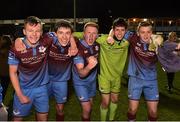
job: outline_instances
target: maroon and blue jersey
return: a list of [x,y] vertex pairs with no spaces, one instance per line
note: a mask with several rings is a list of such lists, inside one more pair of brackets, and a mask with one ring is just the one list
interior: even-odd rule
[[74,84],[81,85],[91,83],[95,81],[96,79],[97,70],[97,66],[93,68],[87,76],[82,78],[83,77],[80,77],[75,65],[79,63],[83,63],[84,65],[84,67],[86,67],[88,63],[87,60],[90,56],[94,56],[98,57],[99,50],[99,46],[95,41],[93,45],[91,45],[91,46],[87,44],[84,40],[80,40],[77,44],[77,45],[79,51],[76,57],[74,57],[73,62],[74,60],[73,71],[72,69],[73,75],[73,80]]
[[70,46],[70,44],[69,44],[66,46],[62,46],[59,42],[56,36],[51,35],[53,38],[53,42],[49,50],[48,60],[48,64],[49,70],[50,81],[66,81],[70,79],[72,63],[72,59],[69,55],[68,57],[68,50]]
[[137,34],[132,34],[130,38],[129,36],[130,48],[129,62],[128,69],[128,75],[137,77],[141,79],[148,80],[153,80],[157,79],[157,74],[156,67],[157,57],[155,52],[151,51],[148,50],[149,44],[145,43],[142,39],[141,41],[138,35],[137,37]]
[[18,67],[18,75],[20,86],[23,88],[33,88],[38,87],[42,85],[47,84],[49,80],[48,70],[47,59],[49,47],[53,41],[46,35],[40,39],[38,43],[35,47],[29,47],[27,43],[25,38],[23,41],[24,45],[25,43],[26,49],[27,50],[20,51],[16,51],[15,46],[13,45],[9,52],[8,60],[8,64],[11,65],[17,65]]

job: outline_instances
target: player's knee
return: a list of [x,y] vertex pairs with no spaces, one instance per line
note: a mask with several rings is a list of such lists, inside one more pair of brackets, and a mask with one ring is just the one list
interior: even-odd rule
[[83,107],[84,114],[85,113],[90,113],[91,111],[91,107],[87,106],[89,107]]
[[61,115],[62,113],[63,115],[63,107],[57,106],[56,107],[57,114]]
[[128,113],[129,113],[133,115],[135,115],[137,111],[137,109],[135,108],[130,108],[128,109]]
[[103,109],[107,109],[109,106],[109,102],[107,101],[103,101],[101,102],[101,106]]
[[148,116],[152,118],[157,118],[157,111],[153,110],[149,110],[148,112]]
[[118,102],[118,98],[115,98],[115,97],[111,99],[111,102],[115,104],[119,103]]

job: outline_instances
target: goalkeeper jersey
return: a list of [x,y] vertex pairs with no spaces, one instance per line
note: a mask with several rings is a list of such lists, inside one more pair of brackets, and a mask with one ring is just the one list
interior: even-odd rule
[[115,40],[115,43],[112,45],[111,45],[107,43],[107,39],[108,35],[102,35],[95,41],[100,44],[100,51],[99,58],[100,70],[99,75],[100,75],[105,78],[110,79],[119,77],[120,79],[120,75],[122,75],[123,70],[125,66],[126,61],[128,53],[129,42],[125,39],[123,39],[120,41]]

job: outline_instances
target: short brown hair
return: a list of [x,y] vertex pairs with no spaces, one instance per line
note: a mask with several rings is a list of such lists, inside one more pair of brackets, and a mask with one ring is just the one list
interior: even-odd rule
[[118,17],[120,18],[115,19],[113,22],[112,28],[115,29],[115,27],[125,27],[123,28],[127,29],[128,25],[126,20],[124,18]]
[[34,16],[31,16],[27,17],[24,21],[24,26],[27,24],[34,25],[41,24],[42,25],[43,24],[41,20],[42,19],[37,18],[39,17]]
[[73,28],[70,21],[68,21],[63,19],[59,21],[55,24],[54,30],[56,33],[58,29],[62,27],[67,28],[68,28],[72,31],[70,32],[73,32]]

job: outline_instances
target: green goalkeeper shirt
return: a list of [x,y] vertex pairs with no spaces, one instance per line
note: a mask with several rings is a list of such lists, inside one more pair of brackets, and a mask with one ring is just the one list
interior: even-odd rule
[[107,43],[107,39],[108,35],[102,35],[96,40],[100,45],[100,51],[99,58],[100,70],[99,74],[103,77],[105,78],[112,79],[120,77],[122,75],[125,65],[128,53],[129,42],[127,40],[123,39],[120,41],[114,41],[116,42],[112,45],[111,45]]

